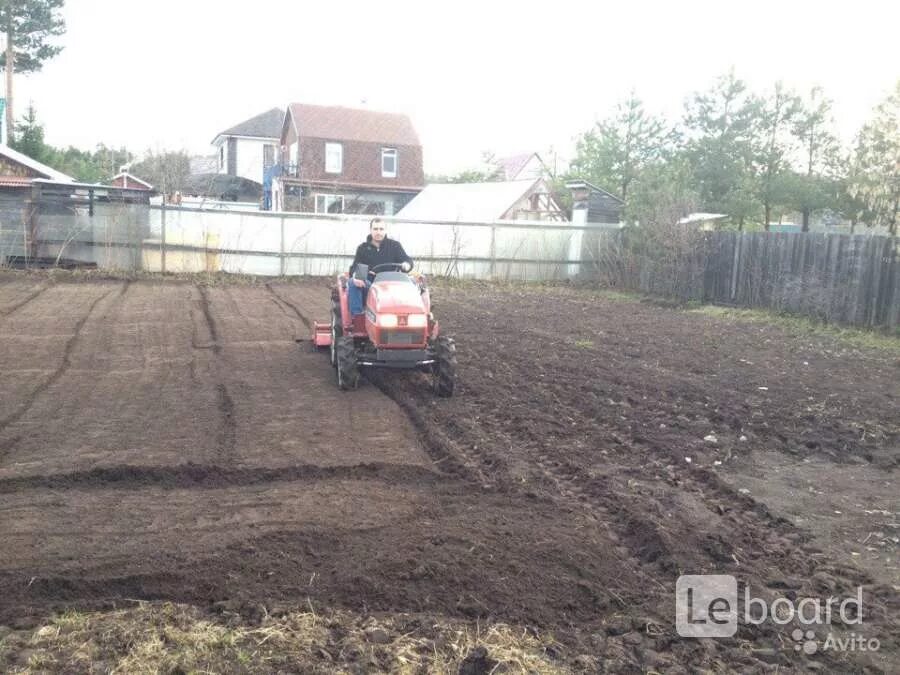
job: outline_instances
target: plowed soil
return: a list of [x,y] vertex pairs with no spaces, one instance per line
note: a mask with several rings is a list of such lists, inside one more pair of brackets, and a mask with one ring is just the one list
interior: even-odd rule
[[[34,276],[7,275],[0,285],[0,624],[25,628],[60,610],[122,607],[134,599],[186,601],[211,614],[233,611],[248,617],[306,606],[507,623],[556,636],[561,669],[589,663],[610,671],[825,669],[887,671],[900,667],[897,465],[900,461],[900,358],[896,352],[857,347],[817,333],[663,307],[570,288],[532,288],[478,284],[435,287],[435,312],[459,348],[460,384],[454,399],[435,399],[424,374],[372,374],[353,392],[338,392],[328,360],[307,342],[311,320],[328,317],[328,280],[208,285],[170,280],[64,282]],[[788,625],[741,626],[734,638],[700,640],[678,637],[674,623],[675,582],[680,574],[733,574],[759,598],[851,596],[863,586],[863,624],[854,630],[881,643],[878,652],[797,651]]]

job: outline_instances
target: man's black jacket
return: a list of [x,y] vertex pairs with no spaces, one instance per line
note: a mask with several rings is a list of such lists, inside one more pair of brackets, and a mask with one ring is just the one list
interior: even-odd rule
[[368,235],[366,241],[358,246],[353,263],[350,268],[351,276],[359,264],[368,265],[370,270],[377,265],[391,263],[399,264],[405,262],[412,266],[414,261],[407,255],[399,241],[393,240],[386,236],[378,248],[372,242],[372,236]]

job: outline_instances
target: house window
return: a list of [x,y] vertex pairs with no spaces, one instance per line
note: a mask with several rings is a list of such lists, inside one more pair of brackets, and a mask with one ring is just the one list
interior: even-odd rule
[[397,177],[397,150],[392,148],[382,148],[382,177]]
[[266,169],[274,165],[275,161],[275,146],[271,144],[265,144],[263,147],[263,168]]
[[219,171],[223,170],[225,165],[224,154],[225,148],[224,150],[224,145],[220,146],[219,163]]
[[234,137],[229,137],[227,144],[227,174],[231,176],[237,176],[237,145],[238,139]]
[[294,175],[299,176],[298,155],[298,148],[299,142],[295,142],[290,145],[289,156],[289,162],[290,166],[288,170],[293,172]]
[[344,213],[344,195],[315,194],[315,213]]
[[325,169],[326,173],[333,173],[338,174],[342,172],[342,145],[339,143],[326,143],[326,154]]

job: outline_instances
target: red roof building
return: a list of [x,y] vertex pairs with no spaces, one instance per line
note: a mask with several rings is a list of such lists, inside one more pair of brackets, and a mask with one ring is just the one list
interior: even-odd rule
[[319,213],[359,213],[393,215],[424,188],[422,148],[417,134],[407,115],[360,109],[292,103],[287,109],[280,137],[282,174],[278,181],[283,191],[283,204],[274,203],[276,209],[308,211]]

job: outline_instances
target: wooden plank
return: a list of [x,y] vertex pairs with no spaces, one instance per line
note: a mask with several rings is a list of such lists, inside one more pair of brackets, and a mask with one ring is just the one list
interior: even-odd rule
[[890,257],[890,269],[889,276],[891,280],[887,283],[888,291],[888,295],[885,301],[888,307],[885,318],[884,327],[891,332],[897,332],[900,328],[900,253],[898,253],[896,240],[891,238],[890,243],[891,252]]

